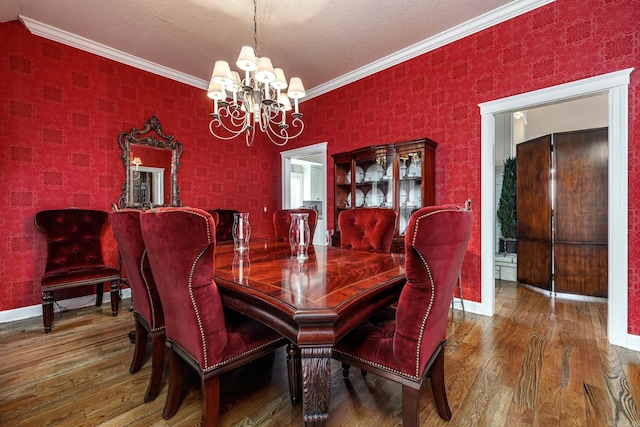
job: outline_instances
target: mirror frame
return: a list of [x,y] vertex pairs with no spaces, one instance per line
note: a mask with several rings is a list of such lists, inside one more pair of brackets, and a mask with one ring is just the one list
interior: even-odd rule
[[180,160],[183,150],[183,145],[171,135],[165,135],[162,131],[161,123],[158,118],[154,115],[145,122],[144,128],[139,130],[134,128],[128,132],[124,131],[119,134],[118,138],[118,142],[121,149],[121,159],[125,168],[125,179],[121,189],[122,193],[118,201],[118,207],[121,208],[131,207],[136,208],[144,206],[132,206],[128,203],[132,186],[128,179],[131,175],[131,165],[130,161],[131,145],[133,144],[168,150],[172,151],[170,187],[170,206],[178,207],[182,206],[179,187],[177,183],[177,173],[180,166]]

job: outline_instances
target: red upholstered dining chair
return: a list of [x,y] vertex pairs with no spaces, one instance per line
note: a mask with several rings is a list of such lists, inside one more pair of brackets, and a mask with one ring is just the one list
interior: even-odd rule
[[405,268],[407,281],[402,291],[396,308],[389,308],[356,327],[337,343],[333,350],[333,357],[343,363],[343,375],[347,378],[350,365],[402,384],[403,426],[408,427],[420,426],[419,413],[420,389],[425,377],[430,376],[432,390],[439,416],[447,421],[452,417],[447,399],[444,378],[444,351],[449,308],[469,239],[472,223],[472,211],[448,205],[424,207],[411,216],[405,236]]
[[314,235],[317,223],[318,216],[318,212],[312,209],[302,208],[297,209],[284,209],[276,210],[273,215],[273,221],[275,236],[276,240],[288,242],[289,240],[289,231],[291,224],[291,213],[308,213],[308,222],[311,242],[313,242]]
[[111,224],[118,246],[132,295],[133,307],[135,322],[135,345],[133,358],[129,370],[131,374],[140,370],[144,360],[149,335],[152,343],[152,363],[151,374],[147,390],[144,399],[145,403],[154,400],[158,395],[164,369],[165,353],[165,327],[163,310],[147,255],[140,226],[140,210],[130,209],[123,209],[111,212]]
[[54,292],[64,289],[90,285],[96,285],[96,306],[101,306],[103,297],[103,283],[110,282],[110,294],[112,315],[116,316],[118,311],[121,274],[119,268],[105,264],[103,256],[103,232],[109,221],[109,214],[103,211],[69,208],[71,209],[46,210],[36,213],[34,220],[36,228],[43,234],[47,242],[47,257],[45,271],[41,279],[44,329],[46,333],[52,331]]
[[341,247],[347,249],[387,253],[391,252],[391,246],[394,234],[397,215],[396,211],[390,209],[378,208],[356,208],[342,211],[341,211],[338,217],[338,226],[340,231]]
[[218,243],[230,241],[233,241],[232,229],[234,221],[234,213],[238,213],[240,211],[229,209],[211,209],[206,211],[211,214],[213,218],[216,225],[216,229],[215,233],[216,237],[216,242]]
[[218,417],[220,393],[219,376],[224,373],[267,354],[286,343],[282,337],[259,322],[223,308],[221,297],[214,279],[215,224],[210,214],[203,210],[191,208],[164,208],[141,213],[140,219],[141,228],[151,267],[163,306],[166,326],[166,344],[169,349],[169,383],[163,418],[168,419],[176,413],[180,402],[185,365],[192,368],[200,375],[203,404],[202,409],[202,426],[216,426]]

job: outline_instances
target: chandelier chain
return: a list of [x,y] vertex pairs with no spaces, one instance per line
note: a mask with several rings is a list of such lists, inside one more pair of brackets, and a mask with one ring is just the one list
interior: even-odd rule
[[256,55],[257,57],[258,55],[258,49],[257,28],[257,0],[254,0],[254,51]]

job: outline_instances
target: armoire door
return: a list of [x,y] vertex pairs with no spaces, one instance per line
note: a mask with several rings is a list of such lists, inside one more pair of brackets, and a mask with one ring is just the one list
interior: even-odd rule
[[555,177],[556,189],[554,220],[555,227],[554,246],[554,270],[555,292],[602,297],[608,297],[608,128],[597,129],[554,134]]
[[516,202],[517,216],[517,282],[533,285],[551,291],[552,258],[551,208],[550,181],[551,155],[551,134],[533,140],[521,143],[516,146],[516,190],[517,198]]

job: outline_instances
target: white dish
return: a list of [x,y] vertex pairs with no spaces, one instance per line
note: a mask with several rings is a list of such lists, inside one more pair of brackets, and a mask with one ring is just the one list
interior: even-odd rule
[[[400,198],[399,202],[401,206],[405,205],[407,201],[407,193],[405,189],[401,188],[400,191]],[[392,189],[389,189],[386,196],[387,203],[390,207],[393,201],[393,194]]]
[[421,175],[421,160],[417,160],[412,162],[411,162],[407,170],[407,177],[420,177]]
[[389,165],[386,170],[385,173],[386,179],[391,179],[392,175],[392,170],[393,172],[392,165]]
[[365,205],[371,207],[379,207],[383,205],[384,201],[384,194],[379,188],[375,188],[368,191],[365,197]]
[[346,175],[345,176],[345,182],[348,184],[352,183],[351,182],[351,171],[348,171]]
[[408,198],[408,202],[415,206],[418,206],[422,204],[421,191],[421,185],[415,185],[409,192]]
[[358,166],[356,166],[356,170],[355,177],[356,183],[361,183],[364,179],[364,171],[362,167]]
[[[363,191],[359,189],[356,189],[355,198],[356,196],[355,207],[361,207],[364,203],[365,197]],[[347,205],[349,205],[351,198],[351,191],[348,195],[347,200]]]
[[408,224],[408,222],[405,216],[401,215],[399,219],[399,234],[405,234],[406,229]]
[[381,179],[383,179],[382,178],[384,174],[384,170],[380,164],[374,163],[367,168],[364,178],[365,181],[377,181]]

